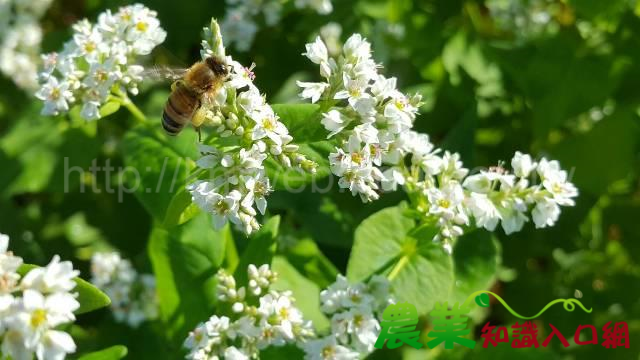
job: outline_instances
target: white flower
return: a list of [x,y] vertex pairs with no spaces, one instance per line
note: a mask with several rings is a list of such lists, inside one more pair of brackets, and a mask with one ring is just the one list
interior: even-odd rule
[[56,254],[49,264],[45,267],[33,269],[26,274],[22,280],[21,285],[23,287],[37,290],[43,293],[67,292],[72,290],[76,285],[74,279],[80,272],[73,269],[73,264],[69,261],[60,262],[60,257]]
[[372,107],[366,105],[371,104],[372,103],[368,102],[364,103],[365,105],[360,101],[364,99],[369,99],[371,95],[366,92],[368,85],[366,80],[358,79],[351,79],[347,74],[343,74],[343,81],[345,89],[339,91],[334,95],[334,99],[347,99],[350,105],[355,109],[357,104],[360,105],[358,109],[365,112]]
[[347,347],[337,344],[335,337],[331,336],[323,338],[309,341],[303,345],[306,360],[355,360],[360,358],[359,353]]
[[45,102],[42,112],[43,115],[57,115],[61,112],[65,112],[69,110],[69,103],[74,101],[73,93],[69,89],[69,85],[66,81],[59,82],[57,78],[51,75],[38,91],[35,95],[37,98]]
[[320,98],[324,92],[329,86],[329,84],[321,82],[320,83],[306,82],[296,81],[298,86],[304,89],[300,95],[304,99],[311,99],[311,103],[316,103]]
[[388,191],[395,191],[398,185],[405,185],[405,178],[403,174],[397,167],[392,167],[383,172],[384,178],[382,182],[382,186],[383,190]]
[[329,138],[341,132],[349,123],[350,119],[342,115],[342,113],[336,110],[332,110],[323,115],[323,120],[322,118],[321,123],[330,133],[326,136]]
[[318,36],[313,43],[306,44],[306,52],[302,54],[309,58],[313,63],[320,64],[328,62],[328,51],[326,46],[320,37]]
[[281,145],[282,141],[282,136],[288,134],[288,130],[282,123],[278,121],[277,117],[270,108],[265,108],[261,111],[254,113],[254,118],[252,119],[256,122],[256,126],[253,129],[252,140],[258,140],[267,137],[277,145]]
[[250,358],[245,353],[233,346],[231,346],[226,349],[224,353],[224,358],[228,360],[249,360]]
[[430,203],[430,214],[438,215],[448,220],[456,217],[464,200],[464,193],[462,187],[456,183],[451,183],[441,189],[435,188],[427,190],[427,197]]
[[[7,321],[8,326],[16,331],[21,335],[24,347],[28,349],[34,349],[38,352],[48,355],[45,351],[49,350],[58,353],[63,349],[71,349],[75,352],[75,346],[69,346],[69,342],[73,343],[70,337],[59,334],[54,334],[53,337],[47,336],[50,329],[61,324],[74,321],[75,317],[72,312],[79,308],[79,304],[74,297],[66,293],[57,293],[46,297],[37,291],[28,289],[24,291],[16,314],[12,315]],[[60,343],[51,344],[54,346],[45,346],[45,341],[51,341],[59,339]]]
[[344,53],[347,58],[355,58],[355,61],[357,61],[369,58],[371,53],[371,46],[369,42],[359,34],[353,34],[345,43],[343,49]]
[[511,162],[512,167],[516,176],[523,178],[528,177],[532,171],[536,168],[537,164],[532,160],[531,156],[527,154],[523,154],[517,150]]
[[296,0],[294,5],[298,8],[311,8],[317,11],[318,14],[325,15],[330,13],[334,10],[332,4],[330,0]]
[[502,222],[501,222],[503,229],[507,235],[516,232],[521,231],[524,225],[528,220],[527,216],[521,211],[511,204],[511,207],[503,207],[499,209],[502,217]]
[[537,203],[535,207],[532,211],[532,217],[535,224],[536,228],[544,228],[549,226],[553,226],[558,219],[560,213],[560,209],[557,203],[551,200],[546,199]]
[[471,193],[465,204],[475,219],[477,227],[483,227],[489,231],[493,231],[499,223],[501,216],[498,210],[491,200],[485,194],[479,193]]
[[76,350],[76,345],[72,338],[69,334],[62,331],[50,330],[43,335],[42,340],[36,348],[36,355],[38,359],[64,359],[67,354],[74,353]]

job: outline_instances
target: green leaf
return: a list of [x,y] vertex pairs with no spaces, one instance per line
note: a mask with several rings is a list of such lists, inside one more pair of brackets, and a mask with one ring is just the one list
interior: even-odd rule
[[172,198],[164,218],[163,225],[165,228],[169,228],[186,223],[188,221],[200,213],[200,209],[196,204],[192,202],[192,198],[190,192],[183,187]]
[[[125,174],[126,184],[120,191],[125,192],[133,192],[145,208],[154,218],[162,223],[167,217],[167,213],[177,193],[186,186],[185,182],[189,171],[193,166],[193,162],[198,156],[194,134],[185,132],[175,137],[170,137],[161,132],[159,123],[157,127],[137,126],[126,133],[123,142],[123,153],[125,162],[128,168]],[[178,210],[170,210],[175,214]],[[176,214],[169,216],[175,218]]]
[[[82,314],[96,310],[110,305],[111,301],[108,296],[99,289],[88,282],[78,277],[73,280],[76,282],[76,286],[73,291],[78,293],[78,297],[77,299],[80,304],[79,309],[75,311],[75,314]],[[18,272],[22,277],[30,271],[38,266],[30,264],[22,264],[18,270]]]
[[292,247],[285,249],[286,257],[291,265],[292,265],[302,274],[307,278],[315,283],[321,288],[325,288],[334,282],[339,272],[333,263],[325,256],[312,239],[308,238],[299,241]]
[[290,290],[296,300],[296,305],[304,315],[305,319],[311,320],[318,331],[322,331],[329,327],[329,321],[320,310],[320,288],[315,284],[303,276],[282,256],[276,256],[273,260],[272,269],[278,273],[278,279],[273,286],[274,289],[283,291]]
[[458,238],[453,250],[453,255],[455,267],[455,282],[452,302],[458,302],[462,303],[469,295],[478,290],[489,290],[495,281],[495,277],[501,262],[501,252],[496,238],[490,233],[481,229],[477,229]]
[[123,358],[127,355],[128,351],[126,347],[121,345],[117,345],[102,350],[83,355],[78,360],[118,360]]
[[403,205],[384,209],[375,213],[363,221],[356,230],[354,243],[347,269],[347,277],[353,281],[362,281],[377,273],[388,274],[395,297],[400,301],[405,301],[415,305],[420,314],[425,314],[432,309],[436,301],[448,299],[453,282],[453,262],[441,247],[432,242],[433,236],[437,233],[437,229],[424,226],[412,231],[415,227],[414,221],[403,215]]
[[209,216],[203,213],[186,223],[168,230],[155,226],[151,233],[148,250],[157,283],[157,290],[160,306],[160,317],[164,324],[168,337],[179,349],[187,334],[191,330],[200,322],[211,316],[216,301],[215,290],[215,276],[224,259],[225,249],[228,243],[233,241],[230,230],[228,226],[219,231],[214,230]]
[[265,264],[271,264],[273,257],[276,254],[278,229],[280,224],[280,216],[276,216],[271,218],[262,226],[260,230],[250,237],[248,245],[243,252],[235,272],[235,277],[239,286],[243,286],[248,282],[247,269],[250,264],[258,266]]
[[318,104],[276,104],[271,106],[280,118],[280,120],[288,129],[296,144],[302,144],[322,141],[327,139],[328,132],[321,123],[322,113]]

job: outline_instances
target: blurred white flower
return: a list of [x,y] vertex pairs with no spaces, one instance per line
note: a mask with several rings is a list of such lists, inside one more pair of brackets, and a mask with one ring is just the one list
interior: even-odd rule
[[39,21],[51,4],[51,0],[38,0],[30,1],[28,5],[22,0],[5,0],[0,2],[0,71],[7,77],[13,80],[18,87],[31,92],[38,88],[38,69],[40,61],[40,50],[43,34]]
[[[239,51],[244,52],[248,51],[252,45],[256,34],[261,27],[272,27],[279,23],[283,15],[283,6],[292,0],[263,0],[259,1],[251,0],[226,0],[225,15],[220,24],[222,32],[227,42],[227,46],[232,47]],[[299,9],[310,9],[315,10],[318,14],[325,15],[331,13],[333,8],[330,0],[295,0],[295,6]]]
[[125,323],[134,328],[146,321],[156,319],[158,315],[158,305],[155,290],[155,278],[149,274],[138,274],[129,261],[121,258],[120,254],[116,252],[97,253],[92,256],[91,263],[92,283],[106,293],[112,301],[111,307],[116,321]]

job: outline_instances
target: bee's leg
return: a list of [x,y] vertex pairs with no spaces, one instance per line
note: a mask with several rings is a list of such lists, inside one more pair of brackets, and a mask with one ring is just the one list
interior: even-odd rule
[[198,142],[201,143],[202,143],[202,140],[201,127],[197,127],[194,129],[196,129],[198,136]]

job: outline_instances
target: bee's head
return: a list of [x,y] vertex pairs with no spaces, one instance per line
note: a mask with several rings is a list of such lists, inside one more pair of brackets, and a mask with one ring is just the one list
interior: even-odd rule
[[220,58],[216,56],[209,56],[205,61],[207,65],[217,76],[224,77],[226,78],[229,74],[229,68],[223,59]]

